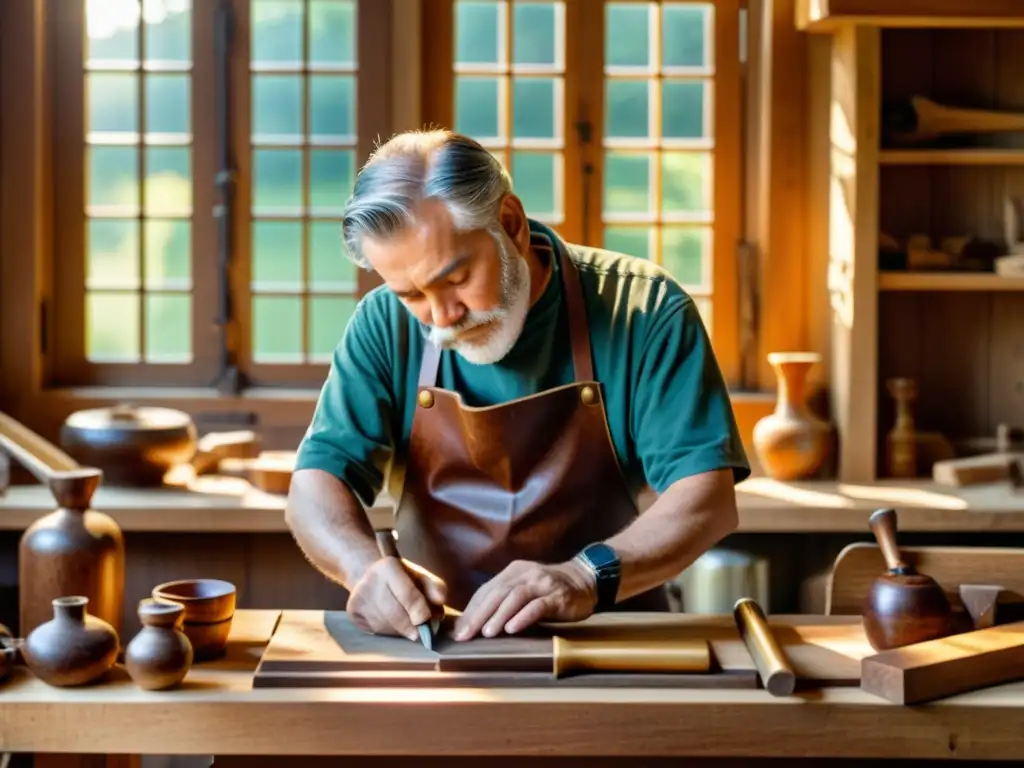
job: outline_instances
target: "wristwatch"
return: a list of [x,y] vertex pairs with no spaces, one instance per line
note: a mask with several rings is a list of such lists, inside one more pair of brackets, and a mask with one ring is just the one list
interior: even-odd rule
[[597,601],[594,610],[600,612],[612,609],[616,605],[621,576],[621,561],[614,549],[601,542],[588,545],[576,555],[576,558],[593,571],[596,577]]

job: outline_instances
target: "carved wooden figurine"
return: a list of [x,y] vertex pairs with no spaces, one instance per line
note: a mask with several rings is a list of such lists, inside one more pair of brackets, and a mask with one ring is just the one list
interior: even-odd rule
[[915,427],[911,404],[918,394],[915,380],[904,378],[894,378],[887,381],[888,389],[896,403],[896,416],[894,425],[887,435],[887,469],[889,476],[897,478],[915,478],[917,473]]

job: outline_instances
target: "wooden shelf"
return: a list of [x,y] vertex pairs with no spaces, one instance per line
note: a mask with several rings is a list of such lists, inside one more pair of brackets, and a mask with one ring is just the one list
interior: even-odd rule
[[1024,20],[1020,0],[798,0],[796,12],[797,27],[808,32],[832,32],[843,25],[858,25],[880,27],[926,28],[953,27],[994,28],[1024,28]]
[[[763,477],[752,477],[736,486],[740,533],[852,533],[869,535],[868,516],[878,508],[893,507],[900,513],[900,530],[920,532],[953,531],[991,531],[1024,532],[1024,494],[1013,494],[1006,483],[957,488],[942,486],[923,478],[911,481],[885,480],[855,484],[832,481],[779,482]],[[113,516],[125,533],[191,533],[198,534],[249,533],[289,533],[284,517],[285,497],[254,491],[238,494],[161,489],[134,489],[102,486],[94,497],[93,508]],[[22,531],[36,519],[52,510],[54,503],[48,490],[39,485],[11,487],[0,499],[0,531]],[[367,510],[372,526],[379,528],[393,526],[393,510],[382,503]],[[656,499],[651,493],[640,494],[639,509],[644,512]]]
[[968,149],[936,150],[930,149],[916,150],[912,149],[902,150],[880,150],[879,161],[882,165],[896,165],[909,166],[932,165],[981,166],[1024,165],[1024,149],[1000,149],[972,148]]
[[1024,291],[1024,277],[1009,277],[988,273],[968,273],[881,271],[879,275],[879,289],[885,291]]

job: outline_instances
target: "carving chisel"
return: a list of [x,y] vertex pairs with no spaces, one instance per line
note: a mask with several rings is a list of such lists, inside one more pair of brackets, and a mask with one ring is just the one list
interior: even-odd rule
[[[385,557],[394,557],[402,561],[398,552],[393,530],[389,529],[384,529],[375,531],[375,535],[379,549]],[[417,626],[417,630],[422,644],[429,650],[433,650],[434,622],[432,619]]]

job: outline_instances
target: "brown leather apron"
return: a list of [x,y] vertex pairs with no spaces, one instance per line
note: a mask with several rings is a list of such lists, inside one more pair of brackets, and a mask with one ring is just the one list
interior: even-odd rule
[[[416,407],[408,448],[404,457],[404,484],[396,511],[396,528],[401,555],[440,576],[448,585],[448,604],[462,611],[476,590],[515,559],[551,563],[567,561],[586,545],[618,533],[638,517],[638,510],[629,492],[611,440],[600,384],[594,380],[588,326],[578,272],[557,237],[553,249],[558,260],[571,337],[575,382],[489,407],[465,407],[459,393],[436,387],[441,351],[427,340],[421,364]],[[619,603],[617,610],[669,611],[665,589],[657,588]]]

